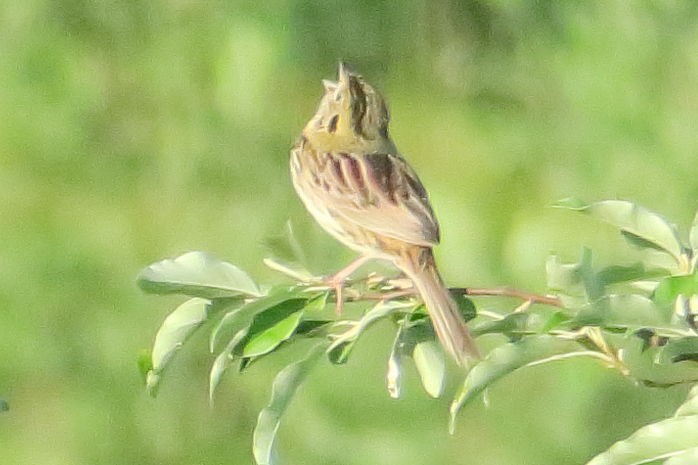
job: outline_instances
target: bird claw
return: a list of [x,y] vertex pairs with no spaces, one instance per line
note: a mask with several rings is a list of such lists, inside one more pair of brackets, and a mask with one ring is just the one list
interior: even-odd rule
[[335,275],[328,277],[326,283],[328,287],[334,290],[336,302],[335,311],[336,316],[339,317],[342,315],[344,307],[344,287],[347,281],[347,280],[343,278],[339,278]]
[[348,280],[348,277],[371,257],[361,256],[355,260],[343,269],[332,275],[320,278],[320,282],[328,288],[335,290],[336,306],[335,312],[337,316],[341,316],[344,306],[344,288]]

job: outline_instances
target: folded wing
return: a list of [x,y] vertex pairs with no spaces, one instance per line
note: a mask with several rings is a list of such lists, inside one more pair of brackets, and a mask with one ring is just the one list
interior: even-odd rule
[[325,197],[325,203],[337,214],[349,221],[376,233],[413,244],[432,246],[439,242],[439,228],[424,187],[414,171],[400,155],[377,153],[362,155],[350,153],[325,153],[326,162],[320,171],[321,182],[328,187],[319,194]]

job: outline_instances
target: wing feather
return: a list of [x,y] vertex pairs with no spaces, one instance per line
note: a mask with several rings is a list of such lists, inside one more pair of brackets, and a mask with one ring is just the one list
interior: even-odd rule
[[439,242],[439,227],[425,189],[415,172],[400,155],[378,153],[362,155],[351,153],[327,154],[329,160],[318,175],[334,188],[324,190],[319,194],[325,197],[324,202],[334,213],[359,226],[382,235],[418,245],[433,246]]

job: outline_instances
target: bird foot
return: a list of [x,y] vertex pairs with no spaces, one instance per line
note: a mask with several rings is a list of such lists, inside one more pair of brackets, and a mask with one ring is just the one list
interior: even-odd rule
[[329,288],[335,290],[336,306],[335,312],[338,317],[342,314],[344,307],[344,288],[348,280],[349,276],[368,260],[371,257],[361,256],[344,268],[336,273],[322,279],[323,284]]

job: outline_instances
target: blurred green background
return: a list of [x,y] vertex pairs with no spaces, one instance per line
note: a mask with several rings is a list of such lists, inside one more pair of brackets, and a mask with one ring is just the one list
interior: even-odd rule
[[[444,232],[437,254],[447,281],[460,286],[510,285],[545,292],[544,258],[553,251],[572,261],[583,245],[593,246],[598,263],[624,263],[634,255],[609,228],[547,206],[568,195],[590,200],[623,197],[659,211],[686,229],[698,205],[698,3],[689,1],[434,1],[430,2],[238,1],[162,1],[6,0],[0,3],[0,374],[0,394],[12,407],[0,417],[1,462],[9,464],[234,464],[251,462],[251,434],[257,412],[266,404],[273,375],[297,352],[258,364],[244,377],[229,375],[212,410],[207,403],[208,356],[204,337],[195,338],[172,367],[156,401],[146,397],[136,366],[137,353],[149,346],[162,319],[180,299],[143,296],[133,282],[139,270],[152,262],[191,250],[207,250],[244,268],[264,283],[282,280],[262,265],[264,237],[278,233],[291,218],[318,274],[332,272],[353,257],[315,225],[295,197],[287,173],[288,149],[320,99],[322,78],[334,78],[337,61],[344,58],[381,89],[391,105],[393,138],[427,185]],[[567,361],[514,374],[491,389],[488,409],[481,402],[464,410],[455,437],[446,433],[448,399],[428,400],[413,378],[402,401],[389,400],[384,385],[384,370],[391,339],[390,327],[375,327],[347,366],[318,368],[300,391],[279,434],[278,449],[286,464],[579,464],[645,423],[669,415],[686,392],[684,388],[660,390],[639,387],[593,361]]]

